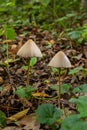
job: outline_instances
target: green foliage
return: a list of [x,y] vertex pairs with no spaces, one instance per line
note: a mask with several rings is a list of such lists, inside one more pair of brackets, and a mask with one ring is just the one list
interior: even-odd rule
[[4,34],[6,38],[7,39],[14,40],[16,36],[16,32],[15,32],[14,28],[8,26],[4,26]]
[[79,86],[74,88],[73,91],[73,93],[86,93],[87,91],[87,84],[83,84]]
[[81,117],[87,117],[87,104],[86,99],[87,101],[87,96],[81,96],[77,99],[74,98],[70,99],[70,102],[77,104],[77,109],[79,112]]
[[15,92],[15,94],[22,98],[25,98],[30,99],[32,97],[32,93],[37,89],[30,86],[24,87],[20,86],[20,88],[19,86]]
[[[58,75],[59,71],[59,69],[54,67],[52,67],[52,72],[51,72],[53,75],[56,74]],[[63,68],[60,73],[61,73],[61,75],[65,73],[65,70]]]
[[[36,57],[32,57],[30,60],[30,66],[31,68],[30,70],[32,73],[32,69],[37,62],[37,58]],[[22,66],[23,69],[28,70],[28,66],[24,65],[25,66]]]
[[37,59],[38,58],[35,57],[31,58],[30,63],[31,68],[32,67],[37,63]]
[[3,89],[3,86],[0,86],[0,91],[4,90]]
[[52,74],[54,74],[58,73],[58,69],[54,67],[52,67]]
[[81,66],[75,68],[71,70],[70,70],[69,74],[71,75],[75,75],[81,71],[82,69],[83,71],[83,67]]
[[60,130],[71,130],[73,126],[73,123],[74,125],[78,123],[76,122],[79,122],[79,118],[80,119],[78,115],[71,115],[67,117],[62,121],[61,128]]
[[68,0],[67,1],[53,0],[28,0],[30,1],[24,0],[20,1],[16,0],[4,0],[0,2],[0,17],[1,15],[0,23],[4,23],[9,24],[18,27],[16,26],[27,25],[31,25],[29,24],[37,25],[37,24],[45,28],[46,29],[50,29],[57,26],[64,26],[62,27],[68,26],[68,27],[76,22],[81,19],[77,13],[77,10],[79,13],[80,9],[80,2],[77,0],[72,1]]
[[3,44],[2,47],[3,51],[7,50],[8,48],[8,44]]
[[62,123],[61,128],[60,130],[86,130],[87,128],[87,119],[83,120],[84,119],[80,118],[79,114],[74,114],[76,115],[71,115],[65,118]]
[[3,32],[3,28],[1,28],[0,31],[0,36],[2,36]]
[[68,37],[69,35],[72,40],[76,40],[80,38],[82,33],[82,31],[72,31],[68,33]]
[[20,59],[9,59],[9,58],[3,62],[0,63],[0,65],[7,67],[11,66],[10,65],[10,63],[14,63]]
[[23,69],[28,70],[28,66],[24,66],[26,65],[22,66]]
[[5,113],[0,110],[0,125],[1,127],[5,127],[6,125],[6,117]]
[[16,37],[16,33],[14,28],[7,25],[4,25],[0,30],[0,36],[4,35],[6,39],[10,40],[14,40]]
[[72,130],[78,130],[76,129],[81,130],[86,130],[87,128],[87,119],[86,121],[82,120],[78,122],[74,125],[73,126],[71,129]]
[[83,27],[78,27],[75,31],[75,29],[70,31],[70,32],[67,33],[67,35],[79,45],[81,44],[85,44],[83,43],[87,41],[87,24],[85,25],[81,26]]
[[38,0],[39,3],[40,1],[42,5],[46,7],[46,5],[47,7],[50,2],[50,0],[40,0],[42,1]]
[[86,130],[87,128],[87,104],[86,99],[87,101],[87,96],[80,96],[78,99],[74,98],[70,99],[70,102],[75,103],[77,106],[77,110],[79,113],[78,114],[74,114],[67,117],[62,121],[61,128],[60,130],[78,130],[76,129],[83,130],[81,129]]
[[62,94],[67,93],[69,93],[72,86],[70,85],[72,84],[62,84],[61,91]]
[[43,104],[41,105],[40,105],[36,111],[38,121],[43,124],[51,125],[55,123],[62,115],[62,114],[61,110],[57,108],[57,107],[51,104]]
[[[72,25],[75,21],[73,21],[73,19],[76,20],[76,18],[78,18],[78,16],[77,16],[76,12],[70,12],[70,13],[68,13],[65,15],[56,20],[56,21],[60,25],[65,28],[69,27],[70,25]],[[70,23],[69,21],[71,21]],[[72,21],[71,20],[72,20]],[[66,22],[65,22],[66,21]]]
[[[69,93],[71,88],[72,88],[71,84],[61,84],[61,94],[68,93]],[[58,85],[54,85],[50,88],[53,90],[59,91],[58,90]]]

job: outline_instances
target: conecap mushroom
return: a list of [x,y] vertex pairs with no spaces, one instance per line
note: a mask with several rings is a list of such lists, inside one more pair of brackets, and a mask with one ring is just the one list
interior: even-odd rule
[[29,84],[29,78],[30,64],[30,58],[33,57],[42,57],[42,54],[39,48],[32,39],[29,39],[19,50],[17,53],[17,55],[21,57],[28,58],[29,60],[28,66],[27,79],[27,87]]
[[58,105],[60,108],[60,100],[61,96],[60,98],[61,92],[61,88],[60,79],[61,69],[64,68],[68,68],[72,67],[71,64],[71,63],[68,58],[64,53],[63,51],[59,51],[52,59],[49,63],[48,66],[56,67],[59,68],[59,80],[58,78],[59,84],[58,97]]

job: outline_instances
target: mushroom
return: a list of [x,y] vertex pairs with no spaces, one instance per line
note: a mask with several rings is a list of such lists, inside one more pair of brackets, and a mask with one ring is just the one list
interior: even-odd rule
[[60,81],[61,71],[62,68],[70,68],[71,67],[71,63],[68,58],[64,53],[63,51],[59,51],[52,59],[49,63],[48,66],[57,67],[59,68],[59,80],[58,78],[59,83],[58,94],[58,105],[60,109],[60,101],[61,95],[60,97],[61,93],[61,85]]
[[17,53],[17,55],[21,57],[28,58],[29,60],[28,66],[27,79],[27,83],[26,83],[28,87],[29,83],[29,78],[30,64],[30,58],[33,57],[42,57],[42,54],[40,50],[33,40],[31,39],[29,39],[19,50]]

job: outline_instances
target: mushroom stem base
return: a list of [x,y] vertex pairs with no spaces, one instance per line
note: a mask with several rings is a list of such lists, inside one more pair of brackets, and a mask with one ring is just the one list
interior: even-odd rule
[[30,76],[29,78],[30,67],[30,57],[28,63],[28,64],[27,77],[26,86],[30,86],[29,85]]
[[59,68],[59,75],[58,80],[59,84],[58,91],[58,106],[60,109],[60,105],[61,93],[61,80],[60,82],[61,74],[61,68]]

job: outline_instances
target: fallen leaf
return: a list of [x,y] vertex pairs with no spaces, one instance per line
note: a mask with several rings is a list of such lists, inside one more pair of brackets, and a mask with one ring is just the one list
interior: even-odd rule
[[38,92],[36,93],[31,94],[35,97],[48,97],[49,95],[45,93]]
[[83,51],[84,54],[87,59],[87,46],[84,46]]
[[50,44],[54,44],[55,42],[52,38],[49,42]]
[[10,126],[6,127],[2,129],[0,129],[1,130],[23,130],[21,128],[13,126]]
[[37,114],[33,113],[29,115],[28,115],[23,118],[18,122],[20,125],[20,126],[24,126],[25,127],[21,127],[25,130],[41,130],[40,127],[40,123],[38,123],[36,116],[36,115]]
[[9,84],[5,85],[5,86],[2,91],[1,94],[3,96],[9,93],[11,89],[11,85]]
[[82,53],[78,55],[75,57],[79,60],[82,58],[83,54]]
[[3,84],[4,81],[2,77],[0,77],[0,85]]
[[5,40],[4,39],[3,44],[8,43],[12,43],[12,40]]
[[18,46],[14,44],[15,45],[11,45],[10,53],[12,54],[16,54],[18,50]]
[[10,117],[8,117],[8,124],[9,122],[10,121],[16,121],[20,119],[26,115],[28,113],[29,109],[30,108],[26,109],[22,111],[17,113]]

